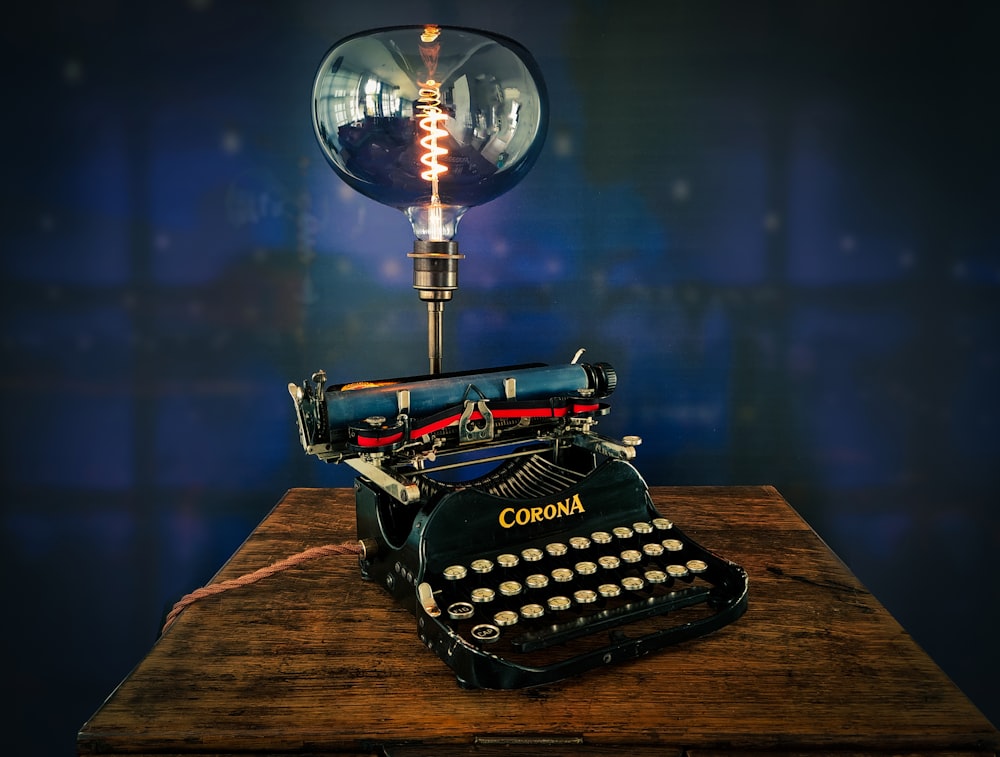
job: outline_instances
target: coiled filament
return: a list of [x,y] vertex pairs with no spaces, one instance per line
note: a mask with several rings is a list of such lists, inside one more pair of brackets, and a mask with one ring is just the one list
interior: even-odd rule
[[439,124],[448,117],[440,108],[440,85],[431,78],[420,86],[417,107],[421,113],[419,124],[424,134],[419,141],[425,151],[420,157],[420,161],[426,166],[426,170],[421,173],[421,177],[432,184],[432,202],[438,197],[438,176],[447,171],[447,167],[440,162],[440,158],[449,151],[437,142],[449,133]]

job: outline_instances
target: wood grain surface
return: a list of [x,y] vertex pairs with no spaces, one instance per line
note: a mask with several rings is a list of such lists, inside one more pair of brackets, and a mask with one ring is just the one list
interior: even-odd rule
[[[739,753],[992,754],[1000,747],[1000,735],[772,487],[652,488],[657,509],[703,545],[742,565],[750,573],[750,608],[740,620],[709,636],[550,686],[511,691],[460,690],[450,670],[418,641],[414,616],[394,606],[380,587],[360,579],[355,556],[325,556],[248,586],[203,599],[189,607],[78,733],[79,754],[367,754],[588,755],[609,753],[718,755]],[[350,489],[291,489],[212,581],[235,578],[310,547],[354,540],[354,494]]]

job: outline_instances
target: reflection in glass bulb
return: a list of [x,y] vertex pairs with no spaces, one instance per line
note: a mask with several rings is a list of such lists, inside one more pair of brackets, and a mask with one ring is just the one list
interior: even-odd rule
[[313,119],[317,137],[329,163],[347,184],[372,199],[405,212],[417,239],[427,241],[451,240],[465,211],[505,193],[523,178],[539,155],[547,126],[547,97],[539,68],[529,53],[515,41],[485,32],[427,25],[381,29],[356,35],[337,43],[325,56],[316,75],[313,93]]

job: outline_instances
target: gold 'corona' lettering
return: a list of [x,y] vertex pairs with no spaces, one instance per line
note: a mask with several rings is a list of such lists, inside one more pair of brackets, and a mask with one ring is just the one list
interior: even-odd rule
[[508,507],[501,510],[499,516],[499,524],[504,528],[511,528],[516,525],[521,526],[544,521],[552,520],[574,514],[583,513],[585,509],[579,494],[573,496],[560,501],[542,506],[524,507],[520,508]]

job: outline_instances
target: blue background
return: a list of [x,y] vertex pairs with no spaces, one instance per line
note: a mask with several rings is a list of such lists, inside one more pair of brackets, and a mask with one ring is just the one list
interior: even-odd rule
[[530,361],[567,362],[579,346],[617,368],[621,382],[602,432],[642,436],[637,465],[651,484],[774,484],[990,719],[1000,723],[1000,653],[993,639],[1000,598],[998,484],[1000,273],[996,5],[988,3],[748,2],[274,2],[220,0],[48,2],[8,8],[2,34],[4,63],[0,381],[5,672],[12,753],[71,754],[77,730],[155,641],[165,607],[211,577],[289,487],[349,485],[352,471],[307,460],[298,445],[286,384],[323,367],[334,382],[425,372],[425,313],[410,286],[410,228],[403,215],[351,192],[326,166],[311,132],[309,97],[316,65],[336,39],[371,27],[430,22],[483,28],[513,37],[535,53],[549,85],[552,121],[544,150],[532,173],[512,192],[467,214],[460,229],[462,287],[446,312],[445,369],[464,370]]

